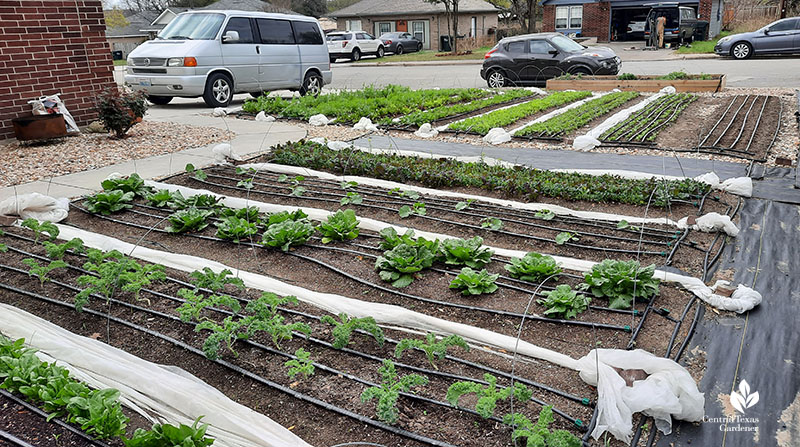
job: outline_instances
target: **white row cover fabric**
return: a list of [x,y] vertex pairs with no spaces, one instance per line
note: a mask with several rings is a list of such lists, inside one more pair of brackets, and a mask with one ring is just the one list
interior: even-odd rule
[[354,130],[370,131],[377,132],[379,128],[373,123],[371,119],[366,117],[362,117],[353,127]]
[[729,216],[720,214],[715,212],[712,212],[696,218],[696,223],[693,225],[688,225],[688,217],[684,217],[678,221],[678,228],[684,229],[689,227],[694,230],[705,232],[712,232],[723,231],[730,236],[734,237],[738,235],[739,229],[731,220]]
[[[180,191],[183,196],[187,197],[198,194],[209,194],[221,198],[221,203],[232,208],[242,208],[256,206],[261,212],[270,213],[285,211],[291,212],[299,208],[297,207],[268,203],[218,194],[207,190],[200,190],[178,185],[149,181],[145,183],[159,189],[166,189],[172,191]],[[673,273],[662,270],[655,270],[654,276],[662,281],[676,283],[684,287],[706,302],[710,304],[709,299],[713,293],[712,289],[704,284],[700,279]],[[359,217],[359,228],[370,231],[378,232],[387,227],[392,227],[401,235],[411,228],[387,223],[375,219]],[[550,255],[566,269],[584,272],[591,270],[597,262],[554,255]],[[312,219],[318,221],[325,221],[334,212],[316,208],[300,207]],[[486,246],[498,255],[510,258],[525,256],[525,251]],[[430,240],[437,239],[442,240],[454,238],[453,236],[414,229],[416,235]]]
[[234,152],[230,144],[226,143],[222,143],[215,145],[212,149],[212,153],[216,162],[219,163],[227,163],[229,159],[236,161],[240,161],[244,159],[241,156]]
[[23,219],[32,218],[42,221],[59,222],[66,218],[68,214],[69,204],[69,200],[65,198],[58,199],[38,193],[27,193],[8,197],[0,202],[0,216],[6,216],[10,217],[17,216]]
[[269,418],[233,401],[218,390],[183,370],[173,366],[158,365],[96,340],[75,334],[36,316],[9,305],[0,303],[0,332],[13,339],[25,338],[27,344],[54,359],[67,368],[78,378],[97,388],[113,388],[119,390],[125,404],[132,403],[135,408],[156,413],[161,422],[191,425],[196,418],[203,415],[202,423],[209,423],[208,435],[216,439],[214,446],[243,447],[311,447],[308,443]]
[[502,128],[493,128],[481,139],[485,142],[495,145],[505,143],[511,141],[513,135]]
[[439,132],[435,127],[434,129],[430,123],[423,123],[414,133],[415,136],[423,138],[431,138],[437,136]]
[[261,111],[255,116],[255,121],[262,122],[273,122],[276,120],[274,116],[268,115],[263,111]]
[[[659,419],[659,427],[667,432],[671,422],[670,416],[696,422],[702,418],[704,399],[688,372],[672,360],[656,357],[642,350],[629,351],[612,349],[593,350],[581,359],[574,359],[564,354],[537,346],[525,341],[484,329],[438,318],[393,305],[369,302],[333,294],[321,293],[283,282],[273,278],[241,270],[210,260],[189,255],[170,253],[131,244],[111,237],[59,224],[62,239],[81,238],[86,246],[107,250],[115,249],[147,262],[156,263],[189,273],[207,266],[216,273],[228,268],[249,287],[285,296],[290,295],[332,313],[343,312],[356,317],[373,317],[378,323],[446,334],[456,334],[472,342],[491,346],[579,371],[583,380],[598,387],[598,424],[592,435],[597,439],[606,431],[623,441],[628,442],[632,434],[632,412],[643,411]],[[627,369],[642,369],[651,374],[633,389],[626,387],[625,381],[611,367],[623,367]]]
[[646,107],[650,104],[668,94],[676,93],[675,87],[668,86],[663,88],[656,94],[649,97],[630,107],[624,109],[616,113],[594,128],[587,133],[576,138],[573,143],[573,148],[582,151],[588,151],[600,145],[599,139],[605,132],[621,122],[627,119],[634,113]]
[[719,177],[713,172],[711,172],[695,177],[694,180],[708,184],[713,188],[744,197],[751,197],[752,195],[753,185],[751,177],[742,177],[730,178],[722,182],[721,182]]
[[317,114],[312,116],[309,118],[309,124],[310,124],[314,126],[325,126],[332,122],[332,120],[329,120],[325,115],[321,114]]

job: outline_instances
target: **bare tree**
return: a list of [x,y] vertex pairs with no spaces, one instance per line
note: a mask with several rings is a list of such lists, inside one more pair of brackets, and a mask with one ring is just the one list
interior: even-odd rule
[[124,4],[126,7],[128,9],[136,11],[162,11],[172,4],[171,3],[170,0],[124,0]]
[[445,13],[447,21],[447,29],[448,33],[451,37],[451,50],[453,54],[458,54],[458,12],[459,0],[425,0],[426,2],[434,4],[442,4],[445,9]]

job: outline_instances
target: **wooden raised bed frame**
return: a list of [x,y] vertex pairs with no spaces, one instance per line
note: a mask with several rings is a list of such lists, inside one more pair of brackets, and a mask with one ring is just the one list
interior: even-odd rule
[[724,89],[726,84],[726,74],[712,74],[710,79],[681,79],[677,80],[651,79],[620,80],[615,76],[594,76],[581,79],[564,80],[554,79],[547,80],[546,86],[547,90],[576,90],[607,91],[616,89],[644,92],[656,92],[667,86],[674,86],[677,92],[718,92]]

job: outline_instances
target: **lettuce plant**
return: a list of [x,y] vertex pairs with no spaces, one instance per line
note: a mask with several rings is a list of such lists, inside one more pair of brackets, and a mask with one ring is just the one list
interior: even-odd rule
[[409,217],[413,215],[425,216],[427,213],[426,205],[422,202],[415,202],[412,206],[406,205],[402,205],[398,211],[400,218],[405,218]]
[[131,192],[137,197],[146,198],[153,192],[154,188],[145,185],[144,181],[138,174],[134,173],[129,176],[104,180],[100,183],[104,191],[122,190],[125,193]]
[[235,216],[230,216],[224,218],[216,224],[217,228],[216,237],[223,239],[230,240],[236,243],[251,237],[257,233],[257,228],[256,224]]
[[358,227],[359,223],[353,210],[348,209],[346,210],[340,210],[329,216],[326,222],[322,222],[317,228],[322,235],[322,242],[327,243],[334,241],[341,241],[355,239],[359,233]]
[[476,236],[468,240],[460,239],[448,239],[441,242],[440,247],[441,254],[444,258],[445,263],[449,265],[465,265],[474,269],[482,268],[490,262],[493,254],[492,250],[482,247],[483,240],[480,236]]
[[248,207],[236,209],[227,207],[222,207],[217,211],[217,215],[222,218],[229,217],[235,217],[246,221],[251,223],[258,224],[260,223],[259,209],[253,205],[252,207]]
[[542,304],[547,310],[543,313],[548,316],[552,316],[570,319],[575,317],[580,313],[585,311],[592,299],[572,290],[570,285],[562,284],[557,286],[554,290],[543,292],[545,298],[537,300],[537,303]]
[[454,289],[461,290],[462,295],[474,295],[489,294],[494,292],[499,288],[495,283],[500,274],[489,274],[487,270],[476,271],[468,267],[464,267],[458,275],[453,280],[450,284],[449,288]]
[[178,191],[172,192],[166,189],[161,189],[147,195],[146,198],[150,205],[160,208],[170,206],[180,194]]
[[433,264],[435,260],[435,254],[426,246],[413,246],[406,244],[401,244],[390,250],[384,252],[383,256],[378,257],[375,264],[375,269],[383,281],[391,282],[394,287],[401,288],[410,285],[414,280],[415,274],[426,268],[430,268]]
[[84,204],[89,212],[106,216],[122,210],[132,208],[132,203],[134,199],[134,192],[125,192],[118,190],[106,191],[98,192],[93,195],[87,197]]
[[361,401],[364,402],[377,398],[376,414],[380,420],[389,424],[396,424],[398,419],[399,411],[397,408],[397,402],[400,392],[409,392],[412,387],[422,386],[428,383],[428,378],[417,374],[409,374],[402,377],[398,376],[394,363],[390,359],[385,359],[379,370],[382,378],[380,386],[373,386],[366,389],[361,395]]
[[209,210],[203,210],[193,206],[179,210],[171,214],[168,218],[169,225],[166,227],[166,231],[173,234],[182,233],[193,231],[197,232],[206,228],[209,224],[208,218],[214,213]]
[[306,220],[285,220],[283,222],[271,225],[263,234],[261,244],[267,246],[280,249],[286,252],[293,246],[297,246],[306,243],[315,232],[315,228]]
[[527,281],[536,282],[541,281],[553,274],[555,279],[562,270],[553,257],[534,252],[530,252],[521,258],[511,258],[511,264],[505,265],[505,269],[509,272],[512,277]]
[[184,424],[176,426],[168,424],[154,424],[151,430],[144,430],[140,428],[135,431],[132,438],[123,438],[125,447],[206,447],[210,446],[214,443],[214,439],[205,436],[209,424],[198,425],[203,416],[199,416],[190,427]]
[[439,240],[428,240],[422,237],[414,237],[414,229],[408,229],[403,235],[399,235],[393,227],[387,227],[380,231],[379,234],[383,240],[380,244],[380,248],[384,250],[391,250],[399,245],[404,244],[415,247],[422,246],[426,246],[433,254],[438,254],[439,250]]
[[305,219],[309,216],[300,209],[293,212],[283,211],[269,215],[266,220],[267,227],[289,220],[294,221],[300,221]]
[[585,284],[580,285],[583,290],[587,290],[596,298],[609,298],[609,307],[615,309],[630,309],[635,299],[648,300],[657,294],[659,290],[659,280],[653,277],[655,270],[655,264],[645,267],[641,267],[639,261],[618,261],[607,259],[593,266],[592,270],[584,274]]

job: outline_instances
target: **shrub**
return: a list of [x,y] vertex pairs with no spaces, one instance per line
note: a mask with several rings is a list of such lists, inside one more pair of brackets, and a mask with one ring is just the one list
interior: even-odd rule
[[511,265],[506,265],[505,269],[510,273],[512,277],[527,281],[535,282],[543,280],[549,276],[559,274],[562,270],[554,259],[550,256],[534,252],[530,252],[521,258],[511,258]]
[[96,106],[100,121],[105,129],[115,134],[116,138],[124,138],[126,134],[133,126],[141,121],[147,109],[146,96],[145,92],[124,92],[117,88],[109,88],[100,94],[97,101]]
[[591,271],[584,273],[584,283],[580,288],[590,291],[595,298],[609,298],[609,307],[615,309],[631,309],[634,299],[648,300],[659,292],[659,280],[653,277],[655,266],[641,267],[639,261],[618,261],[607,259],[594,266]]

